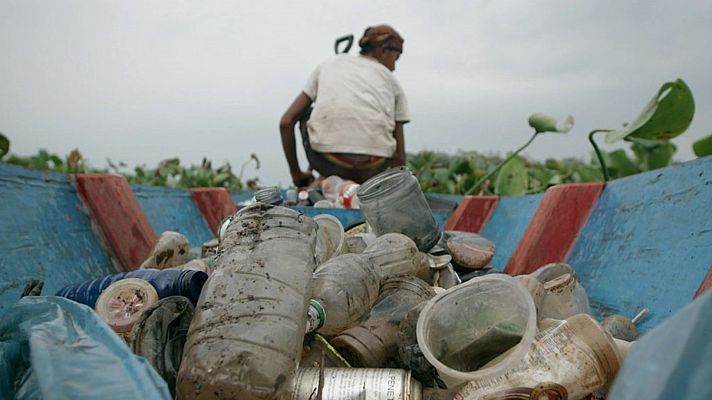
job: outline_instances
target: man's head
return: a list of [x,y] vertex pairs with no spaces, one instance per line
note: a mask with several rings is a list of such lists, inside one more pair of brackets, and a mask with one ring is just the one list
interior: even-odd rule
[[368,27],[359,41],[359,45],[361,48],[360,54],[371,56],[377,60],[391,71],[395,71],[395,64],[403,50],[403,44],[404,40],[395,29],[388,25],[379,25]]

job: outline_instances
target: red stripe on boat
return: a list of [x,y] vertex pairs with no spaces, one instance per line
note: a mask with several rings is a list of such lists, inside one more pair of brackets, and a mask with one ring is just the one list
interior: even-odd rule
[[698,297],[704,293],[704,292],[712,287],[712,267],[710,267],[702,283],[695,294],[693,298],[694,299]]
[[237,210],[236,206],[225,188],[192,188],[190,190],[193,200],[206,221],[211,231],[215,234],[221,221],[226,217],[235,213]]
[[90,218],[99,226],[109,250],[125,272],[137,269],[150,253],[157,240],[155,233],[126,179],[122,176],[105,174],[79,174],[75,179],[78,193],[84,202],[90,213]]
[[603,183],[582,183],[559,185],[549,188],[544,195],[538,208],[519,242],[504,271],[511,275],[528,274],[548,263],[565,261],[590,213],[604,187]]
[[448,219],[445,225],[445,230],[453,230],[479,233],[484,227],[488,221],[496,207],[499,200],[499,196],[463,196],[458,206]]

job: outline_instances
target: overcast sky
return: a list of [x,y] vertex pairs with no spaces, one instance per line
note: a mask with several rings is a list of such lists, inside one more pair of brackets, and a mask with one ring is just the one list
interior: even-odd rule
[[263,184],[291,184],[279,140],[278,123],[281,114],[301,90],[311,69],[333,53],[333,39],[352,32],[358,39],[367,25],[391,23],[405,38],[404,52],[395,72],[409,98],[412,120],[405,128],[407,152],[429,149],[453,153],[459,149],[501,154],[524,143],[531,133],[526,117],[537,111],[561,117],[571,113],[577,122],[570,134],[539,137],[525,154],[536,159],[573,157],[588,158],[591,150],[585,135],[594,128],[616,128],[635,117],[663,82],[682,77],[695,95],[696,113],[688,132],[673,141],[678,145],[677,160],[694,159],[690,143],[712,132],[712,1],[493,1],[200,1],[0,0],[0,131],[10,138],[13,154],[32,155],[40,148],[64,155],[77,146],[93,167],[106,167],[106,159],[154,167],[162,159],[178,156],[184,164],[197,164],[205,156],[216,164],[228,160],[236,169],[255,152],[263,163],[260,171],[246,170],[246,177],[258,176]]

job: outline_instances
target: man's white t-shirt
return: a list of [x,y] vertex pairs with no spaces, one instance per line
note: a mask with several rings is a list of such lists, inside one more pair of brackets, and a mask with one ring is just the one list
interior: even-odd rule
[[379,62],[369,57],[340,54],[318,66],[308,79],[304,92],[314,103],[314,108],[307,125],[311,147],[318,152],[366,154],[390,158],[395,151],[396,143],[393,134],[396,122],[407,122],[410,118],[407,101],[402,89],[392,72]]

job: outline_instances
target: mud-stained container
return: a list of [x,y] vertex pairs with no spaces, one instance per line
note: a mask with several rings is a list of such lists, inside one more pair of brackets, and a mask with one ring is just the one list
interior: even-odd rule
[[522,398],[538,400],[562,399],[575,400],[582,399],[592,392],[612,382],[620,366],[621,359],[616,345],[610,336],[604,332],[598,323],[586,314],[579,314],[553,325],[537,334],[529,350],[516,367],[500,375],[471,381],[458,390],[455,398],[463,400],[498,399],[517,399]]
[[[420,383],[412,378],[408,371],[398,369],[354,368],[325,368],[323,375],[323,386],[320,399],[325,400],[422,400],[422,389]],[[320,368],[300,368],[294,380],[295,389],[291,400],[317,399],[320,376]]]
[[369,311],[378,297],[380,284],[380,278],[370,260],[361,254],[344,254],[331,259],[317,268],[314,273],[312,299],[309,316],[318,318],[314,325],[314,330],[318,328],[318,332],[327,335],[334,335],[340,333],[354,324]]
[[197,306],[190,328],[177,381],[177,397],[181,399],[238,399],[245,400],[290,398],[293,389],[291,381],[301,354],[312,275],[315,266],[314,255],[317,226],[312,219],[290,209],[257,203],[239,211],[228,226],[221,244],[223,252],[216,262],[216,268],[206,284]]
[[416,244],[419,250],[427,252],[440,240],[441,232],[433,216],[418,182],[411,172],[405,167],[389,169],[367,180],[359,189],[357,193],[362,211],[369,224],[378,236],[392,232],[401,233],[411,238]]
[[543,266],[529,275],[540,281],[544,286],[544,293],[539,302],[539,319],[550,318],[562,320],[574,315],[582,313],[590,314],[591,312],[588,298],[585,288],[580,284],[577,274],[569,264],[563,263],[552,263]]
[[180,296],[172,296],[159,301],[143,311],[131,331],[128,343],[134,354],[144,357],[148,361],[167,383],[172,396],[175,396],[176,377],[182,358],[187,332],[194,313],[194,307],[187,298]]
[[409,311],[421,303],[435,296],[434,290],[424,281],[414,276],[408,275],[401,275],[387,278],[382,283],[379,296],[366,320],[361,323],[346,330],[332,340],[332,344],[352,366],[377,368],[386,365],[398,356],[397,342],[401,323]]
[[416,275],[423,269],[428,270],[427,266],[423,268],[419,252],[415,243],[408,236],[398,233],[387,233],[377,238],[364,249],[362,254],[368,257],[373,263],[381,277],[384,278],[395,275],[409,274]]

